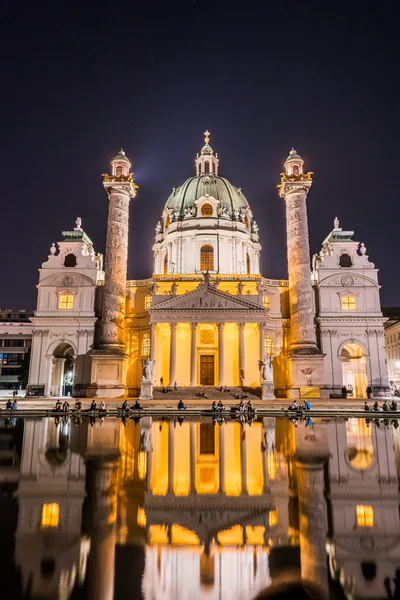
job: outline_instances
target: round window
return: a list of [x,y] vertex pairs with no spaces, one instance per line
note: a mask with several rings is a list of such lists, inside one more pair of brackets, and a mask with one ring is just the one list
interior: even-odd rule
[[206,203],[204,204],[203,204],[201,208],[201,212],[202,216],[208,217],[212,215],[213,213],[213,208],[211,204]]

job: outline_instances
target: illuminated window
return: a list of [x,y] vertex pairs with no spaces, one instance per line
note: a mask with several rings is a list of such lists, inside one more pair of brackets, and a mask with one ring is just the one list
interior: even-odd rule
[[251,273],[251,268],[250,257],[248,253],[246,253],[246,273],[249,274]]
[[277,467],[277,459],[276,452],[270,452],[267,454],[268,464],[268,475],[269,479],[273,481],[274,480],[276,479]]
[[294,165],[293,168],[293,173],[294,175],[298,175],[299,173],[299,167],[298,165]]
[[74,306],[74,294],[70,294],[64,293],[63,294],[59,294],[58,299],[58,308],[64,310],[73,310]]
[[118,166],[116,169],[116,176],[122,176],[122,166]]
[[59,523],[59,504],[55,503],[48,504],[44,504],[42,508],[42,522],[41,520],[42,527],[58,527]]
[[151,295],[146,295],[144,301],[144,305],[146,310],[147,309],[151,307],[151,303],[152,299]]
[[263,296],[263,306],[268,309],[272,308],[271,307],[271,298],[268,296]]
[[169,225],[171,221],[170,218],[169,214],[166,218],[165,223],[165,227],[166,229]]
[[356,297],[352,295],[346,295],[341,297],[341,301],[342,309],[345,310],[354,310],[357,308],[356,301]]
[[142,344],[142,357],[149,357],[150,355],[150,335],[151,334],[148,333],[144,334]]
[[168,254],[167,252],[164,256],[163,268],[163,272],[164,274],[168,274]]
[[357,505],[356,507],[357,525],[360,527],[373,527],[374,523],[374,510],[372,506],[368,505]]
[[270,510],[269,515],[269,526],[272,527],[277,525],[278,521],[278,510],[276,509],[272,510]]
[[212,245],[206,244],[201,247],[200,254],[200,271],[214,271],[214,250]]
[[137,524],[141,527],[145,527],[146,525],[146,521],[147,521],[145,512],[143,508],[139,506],[138,508],[137,519]]
[[265,356],[271,356],[272,354],[272,336],[270,335],[266,335],[265,338]]
[[349,255],[346,253],[345,253],[340,256],[339,265],[339,266],[344,268],[348,268],[352,267],[352,261],[350,255]]
[[211,204],[208,203],[204,203],[201,208],[201,212],[202,216],[207,217],[211,216],[213,213],[213,208]]

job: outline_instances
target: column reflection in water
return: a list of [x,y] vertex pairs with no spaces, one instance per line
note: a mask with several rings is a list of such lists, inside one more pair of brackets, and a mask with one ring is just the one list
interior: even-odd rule
[[263,418],[249,426],[230,421],[214,425],[209,420],[177,422],[173,420],[155,421],[146,416],[139,421],[129,420],[125,426],[118,420],[108,419],[91,427],[84,421],[79,427],[50,420],[26,420],[17,495],[19,506],[15,556],[21,571],[24,592],[39,597],[69,598],[75,587],[85,581],[87,597],[99,600],[112,600],[117,592],[139,594],[139,585],[146,600],[154,598],[243,600],[252,597],[292,567],[299,576],[318,582],[324,592],[343,586],[346,593],[358,598],[386,597],[385,579],[393,579],[400,562],[399,488],[396,455],[400,456],[400,430],[361,421],[317,421],[295,425],[286,419]]

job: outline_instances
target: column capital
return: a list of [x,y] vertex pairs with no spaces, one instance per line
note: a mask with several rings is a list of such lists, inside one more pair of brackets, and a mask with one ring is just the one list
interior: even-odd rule
[[240,322],[236,323],[237,327],[239,330],[243,330],[245,327],[246,323],[244,322]]
[[221,322],[219,323],[217,323],[217,325],[218,329],[223,330],[224,330],[225,326],[225,323]]
[[198,323],[196,322],[191,322],[190,325],[192,329],[196,329],[198,325]]
[[176,330],[177,326],[177,322],[170,322],[169,325],[171,330]]

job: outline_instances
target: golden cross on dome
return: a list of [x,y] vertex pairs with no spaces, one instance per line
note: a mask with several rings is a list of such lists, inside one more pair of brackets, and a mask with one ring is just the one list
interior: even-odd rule
[[210,133],[207,129],[204,133],[205,137],[204,142],[205,140],[205,144],[208,144],[210,140],[209,135],[210,137]]

